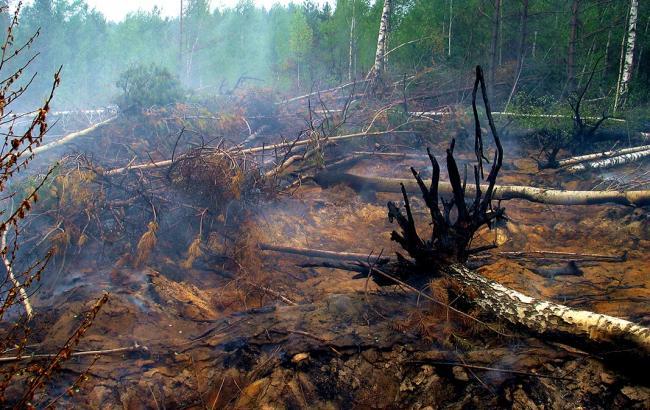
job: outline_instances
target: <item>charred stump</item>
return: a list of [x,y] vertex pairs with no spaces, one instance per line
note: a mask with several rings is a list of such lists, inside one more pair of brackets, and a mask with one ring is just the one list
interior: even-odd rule
[[[472,239],[477,231],[484,226],[492,227],[494,222],[503,217],[504,209],[492,203],[497,178],[503,162],[503,149],[490,111],[482,69],[477,67],[473,95],[473,109],[475,121],[475,154],[477,163],[473,168],[475,186],[470,199],[467,194],[467,176],[461,178],[458,165],[454,156],[455,140],[453,140],[446,152],[446,163],[453,196],[447,201],[439,196],[440,167],[435,157],[427,150],[432,166],[432,176],[429,188],[415,169],[411,168],[431,217],[432,223],[432,231],[430,239],[425,240],[420,237],[415,226],[408,194],[403,183],[401,187],[404,203],[404,213],[395,202],[388,202],[389,220],[398,222],[401,232],[393,231],[390,238],[399,243],[412,259],[411,261],[399,253],[398,258],[403,264],[411,263],[416,270],[435,274],[442,267],[456,263],[464,263],[469,256],[495,247],[491,246],[471,248]],[[485,178],[483,163],[488,161],[484,154],[483,139],[476,101],[479,85],[481,89],[490,127],[496,147],[489,172]]]

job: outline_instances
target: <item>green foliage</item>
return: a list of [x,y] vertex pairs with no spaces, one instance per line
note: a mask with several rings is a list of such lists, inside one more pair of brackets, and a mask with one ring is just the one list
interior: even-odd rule
[[[112,23],[82,0],[37,0],[25,6],[16,42],[20,42],[41,26],[43,34],[33,48],[42,55],[37,62],[39,72],[52,72],[62,63],[64,81],[58,95],[58,103],[80,107],[106,104],[116,95],[115,82],[120,74],[135,64],[165,66],[178,77],[184,87],[210,92],[231,87],[243,76],[259,79],[259,86],[284,90],[310,90],[317,84],[323,88],[347,81],[349,73],[356,79],[363,79],[373,64],[383,0],[336,0],[332,7],[308,0],[263,9],[250,0],[241,0],[233,7],[211,8],[209,0],[186,0],[182,34],[178,17],[164,17],[158,8],[129,14],[123,21]],[[388,49],[392,51],[388,59],[390,72],[401,75],[431,70],[436,85],[451,89],[464,86],[470,68],[477,64],[488,67],[495,10],[490,0],[394,0]],[[523,69],[516,90],[534,98],[565,99],[571,91],[567,86],[567,64],[572,2],[564,0],[538,0],[529,2]],[[582,0],[579,5],[579,26],[576,40],[575,81],[577,87],[583,86],[595,61],[602,59],[586,100],[611,101],[618,77],[622,42],[625,31],[629,1]],[[499,31],[497,79],[501,95],[493,99],[496,108],[512,86],[519,57],[522,1],[502,2],[502,25]],[[647,49],[650,33],[647,29],[650,3],[640,1],[634,74],[626,110],[650,101],[650,53]],[[36,77],[28,95],[41,98],[47,87],[46,78]],[[350,42],[354,47],[350,70]]]
[[156,106],[163,106],[181,101],[183,97],[183,93],[179,80],[165,68],[153,65],[144,66],[140,65],[131,68],[122,73],[116,85],[122,92],[118,100],[118,104],[122,110],[139,110]]
[[[573,121],[572,116],[573,114],[567,101],[559,101],[555,96],[549,95],[532,95],[525,92],[521,92],[514,96],[511,104],[508,108],[508,112],[515,114],[512,118],[514,124],[521,128],[539,130],[546,130],[546,132],[554,134],[558,131],[571,129]],[[561,117],[553,118],[545,117],[545,115],[558,115]]]

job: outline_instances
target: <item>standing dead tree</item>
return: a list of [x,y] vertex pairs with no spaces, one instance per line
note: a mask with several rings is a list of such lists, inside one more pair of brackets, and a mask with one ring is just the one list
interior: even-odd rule
[[[535,333],[595,344],[615,345],[619,349],[631,348],[637,354],[646,358],[650,351],[650,329],[619,318],[587,311],[579,310],[551,302],[535,299],[486,278],[463,265],[469,256],[494,247],[493,245],[472,248],[471,243],[475,233],[484,226],[492,227],[494,222],[503,215],[503,209],[492,204],[496,180],[502,164],[503,150],[491,114],[481,68],[477,66],[473,103],[476,128],[475,141],[477,164],[474,168],[475,189],[473,198],[466,198],[466,181],[461,178],[453,152],[454,140],[447,152],[447,165],[453,192],[453,198],[448,202],[438,198],[439,166],[435,158],[430,155],[433,172],[431,183],[428,188],[416,170],[412,170],[432,219],[432,230],[430,239],[424,239],[418,234],[406,189],[402,187],[404,210],[391,201],[388,205],[389,219],[397,221],[401,232],[394,231],[390,237],[402,246],[409,257],[398,254],[398,264],[380,264],[376,267],[366,265],[368,274],[380,285],[393,285],[397,283],[416,283],[423,278],[447,277],[457,285],[447,291],[453,294],[450,300],[462,299],[467,303],[477,306],[484,312],[500,320]],[[481,185],[484,156],[481,129],[476,108],[476,92],[480,84],[486,113],[496,148],[491,168],[486,178],[487,187],[484,191]]]
[[[556,157],[562,149],[569,149],[573,151],[582,150],[586,146],[588,141],[592,140],[598,130],[610,116],[604,113],[599,118],[583,116],[582,111],[582,104],[586,94],[591,84],[598,65],[600,61],[600,57],[594,64],[587,82],[580,91],[571,93],[568,98],[568,102],[572,110],[573,129],[571,133],[557,132],[544,132],[538,137],[541,147],[541,152],[546,157],[543,161],[533,158],[537,161],[539,169],[558,168],[560,164]],[[573,84],[570,80],[568,84]]]
[[594,124],[588,124],[582,116],[581,109],[581,105],[592,81],[598,64],[600,60],[600,57],[595,63],[588,80],[583,89],[575,95],[570,96],[568,100],[573,112],[573,121],[574,125],[572,142],[577,144],[579,147],[583,147],[585,143],[591,139],[600,127],[609,117],[605,112]]

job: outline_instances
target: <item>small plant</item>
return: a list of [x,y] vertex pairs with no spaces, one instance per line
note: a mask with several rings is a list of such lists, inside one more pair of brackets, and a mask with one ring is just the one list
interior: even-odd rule
[[179,80],[165,68],[151,64],[147,66],[143,65],[132,67],[121,74],[116,84],[122,93],[118,98],[117,102],[121,109],[126,112],[133,111],[139,111],[156,106],[163,106],[182,101],[184,94]]

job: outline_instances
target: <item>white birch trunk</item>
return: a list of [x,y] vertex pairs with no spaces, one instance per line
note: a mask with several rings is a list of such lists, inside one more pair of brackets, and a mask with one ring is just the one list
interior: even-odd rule
[[450,4],[449,11],[450,15],[449,16],[448,39],[448,56],[451,56],[451,52],[452,34],[453,11],[453,0],[450,0]]
[[566,168],[568,172],[575,173],[584,172],[590,170],[611,168],[640,160],[644,158],[650,157],[650,150],[635,152],[610,158],[591,162],[587,162],[579,164]]
[[388,33],[390,29],[390,20],[392,5],[392,0],[384,0],[384,5],[380,25],[378,37],[376,53],[374,66],[371,71],[371,78],[377,78],[383,74],[385,70],[385,63],[386,49]]
[[628,91],[630,81],[632,76],[634,53],[636,38],[636,31],[638,12],[638,0],[631,0],[629,15],[629,21],[627,33],[627,40],[625,56],[623,63],[624,63],[622,72],[619,95],[620,101],[620,105],[623,105]]
[[468,287],[476,295],[472,301],[485,311],[516,326],[520,326],[541,335],[549,334],[576,337],[598,343],[608,343],[616,345],[631,345],[639,349],[641,355],[647,355],[650,351],[650,329],[641,326],[627,320],[583,310],[574,309],[557,303],[535,299],[488,279],[460,264],[449,265],[444,269],[447,274],[458,281],[462,285]]
[[348,81],[352,81],[353,73],[354,73],[356,77],[355,69],[354,65],[355,45],[355,35],[356,35],[355,31],[356,19],[355,0],[353,0],[352,5],[352,12],[350,28],[349,41],[349,54],[348,77]]
[[40,153],[56,147],[61,146],[68,143],[77,138],[88,134],[107,124],[111,122],[117,118],[117,116],[113,117],[93,125],[83,130],[72,133],[65,136],[57,140],[52,142],[33,149],[34,154]]
[[13,288],[17,290],[19,294],[20,300],[24,307],[28,320],[32,319],[34,315],[32,306],[25,288],[17,279],[14,273],[12,264],[9,259],[8,254],[9,252],[7,246],[7,231],[6,229],[2,231],[0,243],[0,251],[2,260]]
[[[650,190],[626,191],[572,191],[523,186],[495,185],[493,199],[498,200],[522,199],[528,201],[553,205],[591,205],[611,203],[633,206],[641,206],[650,204]],[[363,176],[346,173],[324,172],[315,177],[315,181],[322,186],[328,186],[343,183],[347,184],[359,191],[366,190],[384,192],[401,192],[400,184],[403,184],[407,191],[413,193],[421,193],[420,189],[415,180],[409,179]],[[450,182],[439,181],[439,194],[449,194],[453,192]],[[466,195],[470,197],[475,194],[475,186],[469,183],[466,188]],[[483,193],[488,186],[482,185]]]
[[626,154],[650,150],[650,145],[643,145],[645,146],[640,146],[622,149],[591,154],[573,157],[558,161],[559,166],[562,167],[573,165],[588,161],[604,159],[610,158]]
[[636,28],[638,16],[638,0],[630,0],[630,7],[628,13],[628,28],[626,34],[623,39],[623,43],[621,53],[621,64],[614,104],[614,113],[620,107],[624,105],[627,94],[632,73],[634,56],[634,51],[636,39]]

